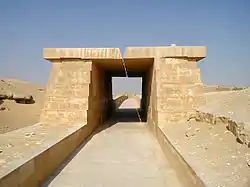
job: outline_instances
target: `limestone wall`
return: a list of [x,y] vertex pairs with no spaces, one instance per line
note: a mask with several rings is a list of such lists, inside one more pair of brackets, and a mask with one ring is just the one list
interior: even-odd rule
[[[161,59],[156,57],[154,60],[154,64],[152,70],[152,76],[150,88],[151,88],[148,110],[148,123],[149,128],[155,136],[159,143],[165,155],[170,162],[170,164],[175,170],[180,181],[185,186],[202,187],[206,186],[204,184],[189,165],[183,158],[170,142],[162,128],[165,124],[170,122],[176,124],[179,122],[188,118],[187,111],[194,111],[196,98],[201,97],[201,102],[196,104],[198,105],[203,104],[204,101],[202,96],[197,95],[203,91],[198,89],[200,88],[199,74],[195,74],[197,70],[196,65],[192,62],[176,59]],[[179,70],[186,65],[186,70],[184,67],[183,73]],[[198,84],[192,84],[192,82],[196,83],[196,80]],[[190,64],[183,64],[185,63],[192,63]],[[195,77],[192,78],[193,73]],[[190,101],[188,104],[186,100]]]
[[200,70],[197,68],[195,59],[183,58],[162,58],[156,57],[154,60],[154,65],[153,65],[151,73],[148,74],[151,80],[147,80],[148,87],[146,92],[150,95],[147,102],[145,103],[149,102],[148,113],[148,120],[155,125],[162,126],[167,123],[176,123],[187,120],[189,116],[195,112],[195,108],[199,107],[205,104],[205,98],[203,92],[203,85],[200,79]]
[[150,90],[150,94],[148,96],[148,105],[147,110],[148,108],[147,116],[147,120],[149,127],[156,136],[156,132],[158,125],[158,119],[157,100],[157,84],[156,79],[157,81],[156,75],[157,63],[154,63],[152,67],[152,69],[149,73],[148,77],[151,77],[151,84],[148,84],[148,90]]
[[144,114],[146,118],[148,114],[148,110],[150,103],[151,87],[152,81],[153,65],[152,63],[152,67],[149,68],[145,73],[142,80],[142,94],[141,103],[141,107],[143,110],[143,116]]
[[[59,49],[44,49],[44,57],[53,62],[53,66],[50,79],[48,85],[44,108],[41,117],[41,122],[66,123],[86,123],[95,115],[96,123],[101,122],[107,118],[107,114],[111,109],[107,105],[112,106],[112,98],[111,93],[112,89],[110,76],[106,70],[110,72],[122,68],[120,57],[119,50],[114,48],[106,49],[101,48],[97,49],[86,49],[84,48],[70,49],[57,48]],[[136,69],[144,72],[143,79],[143,90],[142,107],[145,108],[145,112],[150,111],[152,115],[156,113],[156,120],[158,124],[162,124],[170,122],[177,122],[187,119],[189,115],[193,112],[193,109],[204,104],[206,99],[202,95],[203,84],[200,79],[200,71],[196,66],[196,62],[204,57],[206,53],[205,47],[181,47],[171,47],[127,48],[124,55],[130,63],[128,65],[130,69]],[[150,65],[151,61],[155,65]]]
[[102,70],[97,64],[93,63],[92,64],[91,79],[89,96],[88,99],[89,105],[87,115],[88,119],[87,121],[89,125],[94,125],[95,127],[101,124],[103,120],[102,117],[105,112],[105,110],[107,103],[107,99],[105,96],[105,81],[103,77],[104,76],[104,72]]
[[[206,46],[175,46],[163,47],[132,47],[126,48],[124,56],[125,60],[130,60],[129,67],[133,70],[133,60],[137,60],[137,64],[143,65],[143,61],[145,66],[149,64],[149,60],[153,59],[153,69],[151,78],[148,78],[149,73],[147,72],[144,78],[144,82],[143,86],[144,94],[142,100],[142,106],[148,106],[148,120],[154,121],[156,125],[164,126],[165,123],[176,123],[187,120],[190,114],[192,114],[197,107],[205,104],[205,98],[203,95],[203,85],[200,79],[200,71],[195,64],[206,56]],[[150,80],[152,83],[150,86]]]
[[52,68],[49,81],[47,86],[45,102],[44,107],[41,114],[40,121],[43,122],[47,122],[56,124],[59,123],[86,123],[87,121],[88,98],[89,94],[89,85],[91,80],[91,76],[92,62],[90,61],[76,60],[72,61],[68,60],[63,60],[60,62],[54,62]]
[[157,71],[157,107],[159,124],[162,124],[170,122],[178,122],[187,119],[190,114],[194,112],[194,108],[205,104],[205,99],[202,88],[203,84],[201,83],[200,76],[200,70],[196,66],[196,61],[192,59],[184,58],[162,58],[158,59],[159,67],[156,71]]
[[60,124],[73,123],[85,123],[89,122],[94,125],[100,124],[103,121],[102,116],[106,113],[108,102],[108,97],[107,90],[104,77],[104,71],[100,68],[98,64],[92,62],[92,61],[79,60],[71,61],[73,60],[63,61],[54,63],[52,68],[50,78],[48,83],[44,107],[41,114],[40,121],[46,123]]
[[121,55],[119,49],[115,48],[45,48],[43,51],[43,55],[45,59],[51,61],[53,64],[47,89],[44,107],[41,113],[40,122],[54,124],[72,124],[81,123],[95,125],[100,124],[107,118],[109,113],[110,113],[112,101],[112,88],[110,75],[103,70],[104,66],[110,66],[117,65],[117,67],[121,66]]

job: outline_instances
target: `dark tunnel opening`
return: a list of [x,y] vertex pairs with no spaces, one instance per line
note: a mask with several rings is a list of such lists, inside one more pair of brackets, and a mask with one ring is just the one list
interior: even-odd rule
[[[125,69],[117,68],[110,66],[105,66],[105,63],[95,63],[93,64],[92,73],[92,81],[93,90],[92,97],[95,97],[99,91],[102,95],[100,105],[101,111],[101,125],[109,121],[113,121],[114,123],[121,122],[147,122],[148,108],[150,102],[151,88],[153,68],[153,60],[145,64],[136,62],[131,62],[128,64],[124,63],[127,65],[126,69],[128,74],[128,78],[134,77],[142,79],[141,92],[141,98],[139,95],[123,93],[117,97],[113,97],[113,92],[112,77],[126,77]],[[122,104],[128,100],[133,100],[137,103],[132,107],[121,107]],[[113,64],[111,63],[106,63],[107,64]]]
[[114,112],[113,119],[117,122],[140,122],[142,121],[142,117],[140,105],[141,101],[142,83],[142,77],[133,77],[129,76],[131,77],[112,77],[113,99],[116,110]]

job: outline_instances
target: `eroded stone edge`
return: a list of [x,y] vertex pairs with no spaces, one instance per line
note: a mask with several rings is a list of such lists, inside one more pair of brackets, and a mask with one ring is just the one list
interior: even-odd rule
[[207,113],[199,110],[195,110],[197,111],[192,115],[190,116],[188,120],[194,119],[197,121],[199,121],[212,124],[214,125],[218,123],[222,123],[226,125],[227,129],[232,132],[239,142],[248,146],[249,148],[250,146],[250,132],[249,132],[245,129],[245,125],[246,126],[244,122],[239,122],[228,117],[222,115],[218,115],[211,113]]
[[[35,152],[31,152],[27,153],[24,155],[25,157],[20,159],[19,157],[18,161],[15,157],[11,162],[6,163],[8,166],[3,169],[3,166],[0,170],[0,180],[4,177],[8,175],[12,172],[19,168],[42,153],[46,151],[73,134],[85,126],[85,124],[79,125],[78,123],[77,125],[73,125],[65,127],[65,132],[59,136],[54,136],[55,139],[45,139],[46,143],[44,141],[42,145],[37,145],[36,150]],[[11,132],[11,135],[16,134],[19,136],[21,135],[24,136],[25,132],[29,132],[34,130],[33,128],[35,127],[32,126],[36,126],[40,125],[40,123],[20,129],[15,130],[17,131],[12,131],[8,133],[6,133],[0,136],[5,136],[7,137]],[[11,149],[13,149],[9,151],[13,152],[17,149],[22,149],[19,147],[15,147],[14,149],[10,148]],[[53,129],[53,126],[52,126],[48,128],[48,134],[51,133],[50,128]],[[4,157],[0,157],[2,159],[4,159]]]

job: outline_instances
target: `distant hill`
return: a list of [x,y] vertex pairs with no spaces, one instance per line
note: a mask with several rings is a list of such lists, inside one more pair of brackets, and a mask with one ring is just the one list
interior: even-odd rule
[[241,90],[245,89],[245,87],[241,87],[229,86],[213,85],[204,85],[204,91],[205,93],[212,92],[228,91],[232,91]]

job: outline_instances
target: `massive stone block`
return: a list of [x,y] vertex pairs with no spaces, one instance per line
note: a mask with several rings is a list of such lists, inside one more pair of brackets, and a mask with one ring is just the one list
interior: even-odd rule
[[108,80],[102,67],[106,65],[107,60],[113,62],[118,61],[118,68],[121,60],[121,57],[119,49],[113,48],[47,48],[43,50],[44,58],[52,62],[53,66],[51,72],[49,81],[47,86],[46,95],[44,106],[39,120],[42,122],[54,124],[75,123],[80,123],[89,124],[96,126],[103,121],[104,115],[107,111],[107,105],[110,104],[111,87],[108,89],[105,84]]
[[57,122],[64,123],[73,122],[87,122],[88,97],[89,95],[89,86],[91,81],[91,77],[92,61],[66,61],[62,60],[64,61],[54,63],[51,72],[51,76],[47,88],[45,102],[40,119],[40,121],[45,122]]
[[[196,63],[200,58],[201,60],[202,54],[198,56],[198,52],[194,55],[180,57],[178,50],[176,58],[172,53],[170,57],[167,56],[155,58],[153,62],[158,64],[156,72],[156,89],[156,93],[157,105],[156,109],[158,113],[157,115],[158,119],[158,124],[163,125],[167,123],[174,123],[182,121],[188,119],[189,115],[196,111],[194,109],[205,104],[205,98],[203,94],[203,85],[200,78],[200,70],[197,68]],[[194,58],[195,55],[198,58]]]

